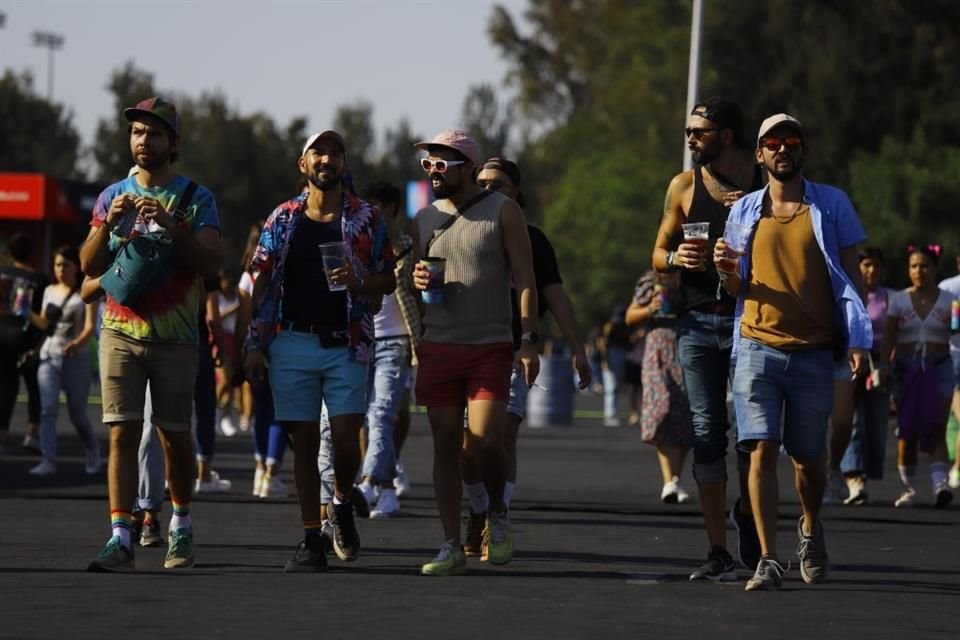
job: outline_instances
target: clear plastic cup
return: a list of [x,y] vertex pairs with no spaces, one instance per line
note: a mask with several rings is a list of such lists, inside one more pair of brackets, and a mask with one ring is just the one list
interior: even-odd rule
[[702,266],[697,270],[702,271],[706,269],[707,250],[709,241],[709,222],[695,222],[691,223],[685,223],[681,225],[685,242],[691,244],[696,245],[701,254]]
[[342,291],[347,289],[347,284],[334,284],[331,280],[331,272],[335,269],[342,267],[345,263],[346,251],[346,244],[342,241],[323,243],[318,245],[321,252],[323,267],[329,291]]

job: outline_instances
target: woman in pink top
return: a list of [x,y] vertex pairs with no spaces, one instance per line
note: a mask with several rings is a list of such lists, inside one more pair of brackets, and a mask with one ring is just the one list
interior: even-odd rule
[[894,506],[912,506],[917,498],[914,486],[918,449],[930,454],[930,468],[935,507],[944,508],[952,501],[953,495],[948,484],[949,463],[945,435],[945,429],[955,382],[949,348],[951,303],[954,299],[951,293],[938,289],[936,275],[939,259],[939,245],[909,248],[909,276],[912,286],[896,293],[890,298],[883,345],[884,364],[889,362],[895,347],[894,374],[896,399],[898,411],[898,467],[904,490]]

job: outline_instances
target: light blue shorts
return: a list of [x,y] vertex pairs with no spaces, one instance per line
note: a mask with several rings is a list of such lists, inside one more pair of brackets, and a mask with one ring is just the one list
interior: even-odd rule
[[832,409],[835,364],[832,349],[781,350],[741,337],[733,384],[734,403],[736,411],[739,442],[747,444],[758,440],[780,442],[791,457],[806,460],[816,459],[825,453],[828,422]]
[[322,348],[317,336],[309,333],[289,331],[282,331],[271,344],[269,350],[269,379],[275,407],[275,419],[282,422],[320,420],[322,403],[326,403],[329,415],[333,417],[344,414],[365,414],[367,410],[367,378],[368,366],[353,359],[347,347]]

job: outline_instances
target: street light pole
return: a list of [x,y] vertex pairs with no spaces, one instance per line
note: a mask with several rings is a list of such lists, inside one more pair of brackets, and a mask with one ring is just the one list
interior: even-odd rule
[[[696,103],[699,91],[701,33],[703,4],[703,0],[693,0],[689,66],[688,73],[687,104],[686,108],[684,125],[685,127],[687,114],[691,113]],[[683,149],[683,171],[692,169],[692,158],[685,138]]]
[[53,72],[54,68],[53,61],[53,57],[54,51],[62,48],[66,39],[61,35],[50,32],[41,32],[37,31],[32,34],[34,46],[45,47],[48,51],[47,90],[47,100],[52,103],[53,91]]

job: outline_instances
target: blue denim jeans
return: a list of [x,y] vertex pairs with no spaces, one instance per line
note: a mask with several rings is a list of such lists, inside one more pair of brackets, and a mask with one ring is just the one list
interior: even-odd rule
[[620,387],[624,380],[625,374],[627,353],[625,349],[618,347],[612,347],[607,349],[607,365],[603,370],[604,408],[604,419],[613,419],[619,417],[619,399]]
[[835,366],[832,349],[815,349],[781,350],[741,337],[733,384],[734,401],[737,417],[739,442],[762,441],[781,442],[787,454],[796,459],[813,460],[820,458],[826,450],[826,435],[833,402],[833,374]]
[[280,466],[286,446],[286,434],[281,424],[274,417],[272,393],[268,384],[262,384],[251,386],[254,398],[254,443],[255,459],[269,466]]
[[216,424],[216,393],[215,368],[210,346],[204,343],[198,346],[197,374],[194,389],[194,410],[196,426],[195,435],[196,439],[197,459],[201,461],[211,461],[214,457],[215,452]]
[[372,476],[378,483],[389,483],[395,478],[396,456],[393,438],[395,417],[399,410],[409,377],[410,345],[407,337],[377,339],[375,349],[375,354],[371,372],[369,390],[369,404],[366,416],[366,423],[368,430],[368,445],[362,468],[362,477]]
[[145,394],[144,421],[138,455],[139,471],[138,496],[134,511],[153,511],[158,513],[162,510],[165,488],[165,461],[162,445],[153,420],[152,399],[148,385]]
[[698,482],[724,482],[727,478],[725,457],[727,452],[729,426],[726,401],[733,339],[734,317],[690,310],[679,319],[676,326],[678,341],[678,357],[684,373],[693,426],[693,475]]
[[318,454],[318,468],[320,473],[321,487],[321,504],[331,504],[334,498],[335,486],[334,454],[331,428],[328,411],[325,403],[321,405],[320,428],[320,446]]
[[854,417],[850,443],[841,461],[841,471],[846,475],[861,475],[871,479],[882,479],[883,475],[890,411],[890,396],[889,391],[882,389],[861,390]]
[[70,418],[87,451],[97,451],[99,447],[91,422],[87,414],[88,399],[91,382],[91,372],[89,354],[85,350],[81,354],[69,357],[52,357],[41,359],[37,375],[41,408],[40,439],[43,456],[46,460],[54,462],[56,458],[57,442],[56,424],[59,411],[59,396],[61,389],[65,391]]

